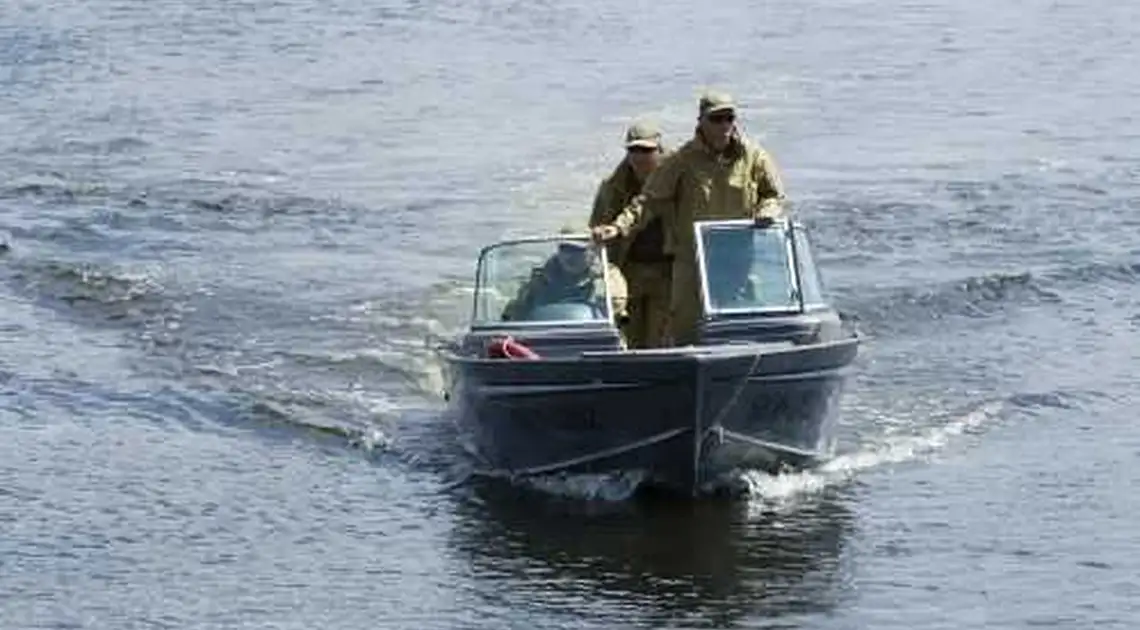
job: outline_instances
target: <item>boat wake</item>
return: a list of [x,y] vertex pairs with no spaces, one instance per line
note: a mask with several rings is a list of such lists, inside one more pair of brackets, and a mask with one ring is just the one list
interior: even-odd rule
[[888,466],[925,460],[953,445],[957,439],[979,430],[1002,417],[1007,405],[1003,399],[985,402],[962,414],[956,415],[935,426],[928,426],[909,435],[887,435],[866,446],[838,456],[815,469],[778,476],[766,475],[750,471],[741,474],[739,479],[747,485],[746,494],[755,500],[751,502],[755,509],[778,511],[788,504],[793,504],[806,496],[814,495],[851,481],[860,474]]
[[[744,499],[751,510],[759,513],[784,511],[805,500],[853,481],[859,475],[884,467],[927,459],[953,445],[957,439],[979,430],[1002,417],[1010,400],[990,400],[982,403],[962,413],[954,415],[935,426],[928,426],[906,435],[882,435],[847,453],[843,453],[813,469],[774,475],[752,470],[736,471],[713,480],[703,488],[705,495],[731,496]],[[644,490],[651,487],[651,480],[640,470],[611,474],[561,474],[513,479],[513,485],[557,497],[591,501],[618,502],[631,500]],[[898,426],[906,423],[906,419],[890,419],[878,425]]]

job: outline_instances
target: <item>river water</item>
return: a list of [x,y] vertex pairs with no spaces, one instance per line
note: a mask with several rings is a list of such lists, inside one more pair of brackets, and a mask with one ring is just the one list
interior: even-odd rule
[[[1138,362],[1140,358],[1140,78],[1140,5],[1063,0],[749,3],[595,2],[280,0],[253,1],[0,0],[0,548],[0,628],[36,628],[1135,628],[1140,622]],[[743,126],[777,156],[799,217],[815,230],[819,259],[836,300],[868,336],[845,400],[841,456],[821,470],[780,478],[746,477],[746,497],[688,503],[638,502],[627,480],[571,478],[514,488],[470,482],[442,409],[431,341],[463,325],[476,248],[507,235],[548,231],[586,215],[595,184],[619,159],[622,128],[634,115],[656,116],[674,145],[691,134],[697,93],[707,84],[732,91],[744,105]]]

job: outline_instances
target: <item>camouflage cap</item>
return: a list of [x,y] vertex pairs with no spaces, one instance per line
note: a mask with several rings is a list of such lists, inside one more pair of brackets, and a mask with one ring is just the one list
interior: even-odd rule
[[654,122],[646,120],[642,120],[634,123],[627,130],[625,136],[625,148],[636,147],[660,148],[661,134],[660,128]]
[[703,117],[707,114],[720,111],[736,111],[736,103],[732,96],[726,93],[717,91],[708,91],[700,98],[699,105],[699,115]]

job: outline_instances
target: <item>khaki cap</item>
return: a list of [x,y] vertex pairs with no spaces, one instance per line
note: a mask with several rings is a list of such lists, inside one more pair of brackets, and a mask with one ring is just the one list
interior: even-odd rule
[[700,98],[699,105],[699,113],[702,117],[710,113],[721,111],[735,111],[737,107],[735,101],[732,96],[726,93],[718,91],[708,91]]
[[638,121],[629,127],[625,135],[625,148],[637,147],[660,148],[661,132],[659,127],[654,123],[650,121]]

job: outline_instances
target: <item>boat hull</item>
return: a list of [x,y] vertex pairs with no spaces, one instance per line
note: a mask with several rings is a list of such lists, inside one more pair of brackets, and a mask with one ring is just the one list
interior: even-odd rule
[[501,361],[454,356],[449,359],[450,400],[455,418],[487,474],[509,476],[644,470],[654,482],[693,495],[721,476],[737,469],[757,469],[770,472],[811,466],[831,456],[846,368],[855,356],[857,341],[848,339],[812,345],[747,343],[715,348],[679,348],[668,351],[587,353],[571,360]]

